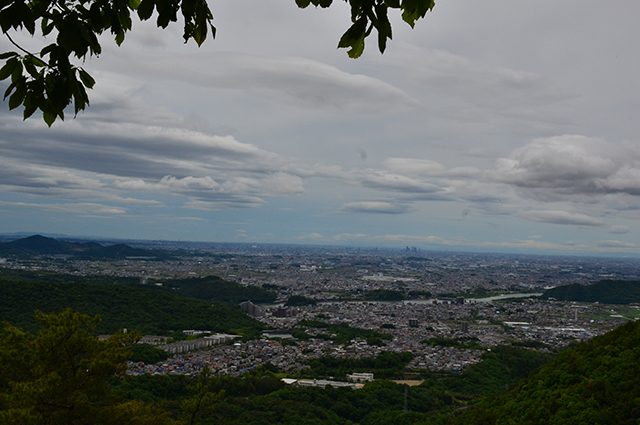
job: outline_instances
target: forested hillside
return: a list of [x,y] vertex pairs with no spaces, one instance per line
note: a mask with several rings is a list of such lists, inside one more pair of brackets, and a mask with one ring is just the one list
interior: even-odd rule
[[209,276],[201,278],[194,278],[163,280],[161,289],[185,296],[202,299],[213,302],[224,302],[238,304],[247,300],[257,303],[266,303],[273,302],[276,298],[276,293],[256,286],[243,286],[236,283],[226,281],[217,276]]
[[[266,303],[273,302],[276,298],[276,293],[256,286],[244,286],[234,282],[226,281],[217,276],[210,276],[199,278],[149,280],[147,284],[141,284],[139,278],[107,275],[87,275],[83,276],[44,271],[28,271],[0,268],[0,280],[61,283],[82,283],[99,285],[106,284],[114,284],[125,285],[150,290],[163,291],[188,297],[201,299],[206,301],[236,304],[249,300],[255,303]],[[162,286],[155,286],[156,283]]]
[[605,304],[627,304],[640,302],[640,281],[603,280],[588,286],[578,284],[566,285],[550,289],[544,292],[541,298],[546,299],[552,298],[565,301],[593,302],[597,302]]
[[640,336],[640,322],[630,322],[606,334],[562,352],[553,360],[538,370],[511,391],[498,397],[486,400],[464,414],[456,423],[461,424],[555,424],[559,425],[572,424],[637,424],[640,417]]
[[101,333],[112,333],[121,328],[139,331],[144,334],[165,334],[172,330],[194,329],[227,332],[247,328],[254,331],[262,328],[261,324],[243,313],[235,306],[211,303],[151,289],[130,287],[121,285],[93,285],[77,283],[20,282],[0,280],[0,319],[29,330],[35,330],[34,311],[39,310],[47,313],[60,312],[67,308],[90,315],[100,314],[102,321],[96,329]]

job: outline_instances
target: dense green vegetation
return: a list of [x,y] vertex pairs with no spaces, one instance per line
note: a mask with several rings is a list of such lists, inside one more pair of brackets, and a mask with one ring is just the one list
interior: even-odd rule
[[588,302],[598,302],[606,304],[627,304],[640,302],[640,281],[603,280],[588,286],[576,284],[561,286],[545,291],[541,297],[543,299],[548,299],[553,298],[558,300]]
[[163,350],[157,348],[151,345],[142,343],[134,344],[130,347],[131,355],[130,360],[134,362],[142,362],[148,364],[154,364],[169,358],[169,353]]
[[410,291],[409,290],[408,295],[410,299],[423,298],[430,298],[432,294],[428,291],[422,290],[413,290],[415,291]]
[[405,294],[399,291],[382,289],[378,289],[380,290],[375,290],[369,291],[364,295],[364,299],[370,301],[401,301],[407,298]]
[[530,372],[551,360],[553,355],[516,347],[504,346],[496,346],[482,354],[482,361],[471,366],[461,374],[449,374],[448,378],[440,380],[428,380],[422,385],[441,389],[462,400],[500,393],[506,388],[528,376]]
[[165,334],[172,330],[195,329],[222,332],[237,332],[241,329],[256,331],[262,329],[262,324],[242,313],[238,307],[221,304],[212,305],[207,302],[150,289],[129,287],[120,285],[92,285],[76,283],[57,284],[42,282],[16,282],[0,280],[0,320],[6,320],[20,327],[33,331],[37,327],[33,315],[35,309],[47,312],[59,312],[69,308],[91,315],[101,314],[102,321],[96,328],[98,332],[106,334],[114,333],[121,328],[138,331],[144,334]]
[[123,363],[130,355],[127,347],[133,342],[134,336],[120,332],[105,340],[100,340],[93,334],[100,320],[68,310],[56,315],[36,314],[39,330],[35,336],[7,323],[3,325],[0,335],[0,423],[25,425],[48,424],[52,425],[85,424],[107,425],[126,424],[151,425],[170,425],[176,423],[167,413],[156,407],[138,400],[125,401],[113,396],[110,379],[123,371]]
[[275,301],[277,293],[255,286],[244,286],[234,282],[229,282],[224,280],[217,276],[208,276],[201,278],[193,278],[166,280],[162,280],[162,286],[154,288],[185,296],[201,299],[212,302],[218,302],[238,304],[244,301],[251,301],[255,303],[269,303]]
[[376,378],[383,379],[402,378],[404,374],[404,370],[406,366],[412,359],[413,355],[407,352],[401,353],[392,353],[384,352],[373,358],[355,359],[340,358],[329,356],[309,360],[307,364],[312,368],[303,372],[303,376],[315,378],[324,378],[330,376],[342,380],[346,380],[346,375],[355,372],[361,372],[374,373]]
[[640,328],[640,322],[629,322],[613,331],[564,351],[517,386],[514,390],[499,397],[486,400],[465,414],[457,423],[494,424],[518,423],[523,424],[584,424],[636,424],[640,413]]
[[[0,268],[0,278],[4,280],[39,282],[64,283],[109,284],[124,285],[151,290],[162,291],[213,302],[238,304],[247,300],[257,303],[264,303],[273,302],[277,296],[275,292],[253,286],[243,286],[237,283],[226,281],[217,276],[208,276],[203,278],[171,279],[159,281],[149,280],[149,284],[141,284],[139,278],[101,275],[87,275],[83,276],[44,271],[28,271]],[[162,286],[154,285],[160,283]]]
[[330,324],[316,320],[303,320],[297,323],[298,329],[294,330],[293,336],[299,339],[308,339],[309,335],[305,332],[304,335],[300,332],[305,328],[327,329],[328,334],[321,334],[315,337],[330,339],[337,345],[348,343],[356,338],[361,338],[366,340],[371,345],[379,345],[383,344],[382,340],[389,340],[392,338],[390,334],[381,333],[376,331],[350,327],[347,323],[335,324]]
[[35,271],[21,270],[5,268],[0,268],[0,280],[7,281],[34,282],[65,283],[107,284],[112,285],[110,284],[130,285],[134,286],[139,284],[140,279],[135,277],[127,277],[100,275],[91,275],[81,276],[42,270]]

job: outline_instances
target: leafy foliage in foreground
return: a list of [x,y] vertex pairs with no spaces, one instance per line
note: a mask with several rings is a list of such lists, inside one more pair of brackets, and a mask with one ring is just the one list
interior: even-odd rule
[[228,332],[244,328],[260,330],[263,325],[244,314],[237,308],[221,304],[212,305],[204,301],[183,297],[160,291],[142,288],[136,288],[119,285],[91,285],[74,283],[58,284],[39,282],[13,282],[0,280],[0,319],[8,320],[25,329],[34,330],[37,326],[33,318],[33,311],[59,312],[69,308],[92,315],[100,314],[103,320],[97,327],[97,331],[105,334],[117,332],[121,327],[147,334],[165,334],[171,330],[195,329]]
[[[177,22],[179,13],[183,28],[183,36],[185,43],[192,39],[200,46],[210,33],[215,38],[215,28],[212,24],[213,16],[206,0],[46,0],[37,1],[10,0],[0,3],[0,29],[17,51],[0,52],[0,59],[6,62],[0,70],[0,81],[10,78],[10,84],[4,94],[12,110],[24,105],[23,116],[26,120],[38,110],[42,111],[44,120],[50,127],[57,118],[64,120],[64,109],[72,103],[76,115],[90,103],[86,89],[92,89],[95,84],[93,77],[82,68],[72,64],[73,59],[82,62],[101,53],[100,35],[109,31],[114,37],[117,45],[122,45],[126,34],[132,27],[132,13],[141,21],[149,20],[155,13],[157,26],[164,29],[172,22]],[[349,48],[348,55],[353,58],[361,56],[365,47],[365,39],[376,29],[378,36],[378,46],[381,53],[385,51],[387,40],[392,38],[392,30],[388,15],[388,9],[399,9],[402,13],[402,19],[412,27],[435,6],[434,0],[376,0],[372,1],[348,0],[351,8],[351,18],[352,24],[339,40],[338,48]],[[28,51],[14,41],[9,32],[25,30],[32,36],[38,35],[55,37],[55,41],[45,46],[39,51]],[[296,0],[296,4],[303,9],[311,5],[327,8],[332,4],[333,0]]]
[[162,410],[135,400],[123,403],[112,397],[109,378],[123,372],[123,363],[129,356],[128,347],[133,341],[132,334],[116,333],[107,340],[100,341],[92,334],[99,319],[66,310],[58,315],[35,314],[40,327],[36,336],[25,332],[5,322],[0,337],[0,422],[4,424],[79,424],[83,423],[102,424],[174,424],[173,420]]

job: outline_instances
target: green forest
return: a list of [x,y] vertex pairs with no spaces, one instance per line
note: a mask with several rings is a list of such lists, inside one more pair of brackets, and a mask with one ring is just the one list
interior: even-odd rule
[[475,407],[462,415],[456,423],[493,424],[620,424],[637,424],[640,416],[640,322],[630,322],[606,334],[575,346],[562,352],[549,363],[518,384],[512,391],[484,400]]
[[102,320],[96,328],[97,333],[110,334],[124,328],[146,334],[166,335],[172,331],[187,329],[208,330],[216,332],[227,332],[256,333],[263,328],[262,324],[242,313],[236,305],[219,303],[213,304],[205,301],[156,290],[118,285],[93,285],[78,283],[25,282],[0,280],[0,320],[6,320],[19,327],[33,331],[37,327],[33,315],[35,310],[39,310],[47,313],[60,312],[68,308],[93,316],[99,314]]
[[217,276],[209,276],[200,278],[170,279],[157,280],[149,279],[147,284],[140,284],[140,278],[99,275],[91,275],[81,276],[45,271],[28,271],[0,268],[0,280],[59,283],[81,283],[97,285],[105,284],[110,285],[114,284],[125,285],[149,290],[162,291],[212,302],[239,304],[247,300],[257,303],[269,303],[274,301],[277,297],[276,292],[254,286],[243,286],[234,282],[228,282]]
[[[217,302],[238,304],[244,301],[251,301],[255,303],[269,303],[274,302],[277,296],[275,292],[254,286],[243,286],[233,282],[228,282],[217,276],[206,276],[208,277],[164,280],[161,281],[162,286],[152,286],[155,289],[167,291],[172,293],[204,300],[212,302]],[[139,285],[147,288],[152,285]]]
[[543,299],[552,299],[567,301],[590,302],[598,302],[606,304],[623,304],[636,303],[640,302],[640,281],[603,280],[590,285],[586,285],[574,284],[556,287],[545,291],[541,297]]

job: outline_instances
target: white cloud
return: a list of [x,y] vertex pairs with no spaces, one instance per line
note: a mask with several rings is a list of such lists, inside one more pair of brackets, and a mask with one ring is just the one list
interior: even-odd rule
[[557,87],[551,79],[534,72],[478,63],[467,58],[447,51],[435,49],[426,49],[402,44],[389,52],[389,56],[393,57],[396,63],[411,63],[411,67],[402,67],[402,72],[408,74],[411,80],[426,88],[432,93],[446,94],[448,98],[456,97],[469,107],[476,108],[484,114],[489,111],[506,116],[528,119],[553,119],[537,108],[575,98],[575,95]]
[[524,218],[532,221],[556,224],[561,224],[581,226],[595,227],[604,225],[604,223],[599,219],[582,214],[569,213],[564,211],[551,211],[531,211],[521,212],[519,215]]
[[409,177],[397,174],[391,174],[383,172],[373,171],[368,172],[354,173],[355,180],[363,186],[375,189],[409,193],[432,193],[441,191],[443,189],[433,184],[425,182]]
[[[413,109],[419,106],[420,102],[392,85],[369,76],[352,74],[340,70],[336,67],[312,60],[296,57],[273,57],[243,54],[235,52],[210,52],[191,55],[168,54],[164,52],[136,51],[135,69],[145,75],[186,82],[194,85],[215,88],[242,90],[280,102],[297,106],[334,110],[349,113],[363,114],[376,113],[396,113]],[[121,61],[118,68],[123,71],[132,64],[132,58],[121,53]]]
[[428,159],[406,158],[388,158],[384,163],[385,166],[390,169],[398,172],[407,173],[416,173],[422,175],[442,174],[446,170],[445,166],[437,162]]
[[629,232],[630,230],[628,226],[622,225],[615,225],[610,227],[609,233],[616,234],[625,234]]
[[496,161],[494,170],[487,173],[487,178],[492,181],[506,183],[520,188],[531,196],[546,201],[562,200],[562,199],[588,202],[607,194],[621,193],[635,196],[640,194],[640,144],[625,143],[614,144],[598,139],[575,135],[565,135],[542,139],[537,139],[521,148],[514,150],[510,156]]
[[40,203],[8,202],[0,201],[0,205],[7,206],[34,209],[53,212],[87,215],[85,214],[95,215],[106,215],[123,214],[127,211],[123,208],[93,203],[62,203],[58,204]]
[[393,204],[388,202],[372,201],[364,201],[362,202],[355,202],[347,203],[342,205],[341,211],[345,212],[358,213],[390,214],[400,214],[408,212],[408,207],[404,205]]
[[[5,121],[0,141],[0,186],[3,190],[64,199],[103,200],[128,203],[161,203],[154,200],[142,199],[162,193],[177,196],[173,202],[179,202],[180,197],[186,197],[185,207],[199,209],[218,209],[256,207],[264,204],[264,198],[278,196],[290,196],[306,192],[303,177],[281,170],[291,166],[293,159],[260,149],[253,145],[239,142],[233,137],[211,135],[178,127],[181,121],[179,117],[153,108],[140,109],[137,102],[129,100],[121,93],[98,101],[98,108],[73,121],[54,125],[50,130],[40,121],[19,122],[16,118]],[[139,118],[147,116],[152,126]],[[118,108],[112,104],[123,99]],[[157,125],[164,119],[166,126]]]
[[602,241],[598,241],[597,246],[607,248],[614,248],[635,249],[639,247],[635,244],[617,240],[606,240]]

